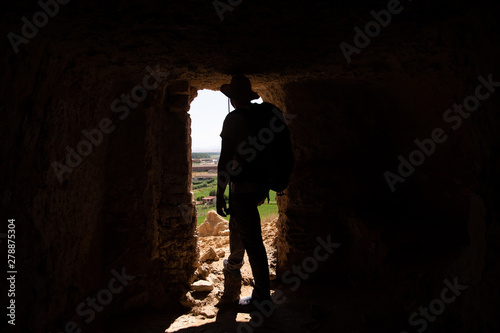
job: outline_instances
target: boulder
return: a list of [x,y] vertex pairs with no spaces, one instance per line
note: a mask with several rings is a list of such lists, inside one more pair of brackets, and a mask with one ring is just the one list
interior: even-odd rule
[[214,228],[211,224],[206,221],[205,220],[198,228],[198,233],[199,237],[205,237],[212,236],[213,234]]
[[207,318],[213,318],[216,316],[216,312],[214,307],[212,306],[206,306],[199,310],[199,314]]
[[218,236],[225,232],[229,227],[229,222],[219,215],[217,214],[215,210],[210,210],[207,214],[205,221],[198,227],[198,233],[199,237]]
[[207,222],[207,220],[214,229],[216,225],[221,222],[226,222],[227,224],[227,221],[214,210],[209,210],[211,211],[207,212],[207,216],[205,222]]
[[181,297],[180,303],[184,306],[187,307],[193,307],[197,305],[198,305],[199,301],[195,300],[192,296],[190,292],[187,293]]
[[229,223],[226,221],[222,221],[224,222],[220,222],[214,227],[213,234],[215,236],[221,236],[221,233],[224,231],[229,229]]
[[220,279],[214,274],[212,273],[211,272],[207,278],[207,281],[212,282],[214,284],[218,283],[219,281],[220,283]]
[[207,264],[204,264],[197,268],[197,269],[195,272],[195,276],[199,278],[200,279],[206,279],[210,272]]
[[225,251],[222,249],[218,249],[216,252],[217,256],[220,258],[224,258],[225,256]]
[[207,247],[209,248],[204,249],[202,253],[201,252],[200,261],[203,262],[204,262],[212,260],[212,261],[215,260],[215,261],[219,259],[216,252],[215,251],[212,247]]
[[205,280],[201,280],[194,282],[191,286],[191,288],[193,291],[202,292],[212,291],[213,289],[213,283],[210,282]]

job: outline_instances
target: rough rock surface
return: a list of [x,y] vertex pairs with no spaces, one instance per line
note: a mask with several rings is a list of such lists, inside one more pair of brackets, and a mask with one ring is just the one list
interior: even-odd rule
[[212,247],[210,247],[203,249],[201,252],[200,261],[203,262],[218,260],[219,260],[219,257],[218,257],[216,252],[215,251]]
[[198,235],[199,237],[203,237],[212,236],[213,234],[213,227],[210,223],[204,222],[198,226]]
[[[215,306],[220,300],[224,290],[224,282],[223,265],[222,260],[206,263],[199,267],[197,271],[209,272],[203,280],[199,280],[193,283],[193,285],[206,285],[211,284],[213,289],[204,299],[194,299],[189,291],[183,298],[183,304],[187,307],[191,308],[190,313],[180,317],[172,324],[167,332],[174,332],[175,329],[189,322],[189,326],[195,326],[207,323],[207,319],[213,318],[219,310]],[[268,257],[270,268],[271,279],[275,279],[275,272],[276,262],[275,258],[276,252],[276,244],[275,240],[277,231],[276,226],[277,220],[276,216],[271,218],[263,219],[262,223],[263,237]],[[212,236],[199,239],[199,245],[201,253],[214,249],[227,252],[225,258],[230,254],[229,250],[228,237]],[[253,281],[251,269],[248,258],[245,254],[245,263],[241,270],[243,281],[242,293],[241,297],[246,297],[251,294]]]
[[207,214],[205,221],[198,227],[198,234],[200,237],[217,236],[227,236],[229,233],[229,222],[219,215],[214,210],[210,210]]

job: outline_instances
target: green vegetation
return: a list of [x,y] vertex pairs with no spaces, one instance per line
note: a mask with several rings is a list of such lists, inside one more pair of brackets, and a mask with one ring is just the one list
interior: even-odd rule
[[217,152],[192,152],[192,159],[215,159],[219,157],[221,153]]
[[199,159],[210,158],[210,153],[194,153],[193,151],[192,155],[192,159]]
[[197,224],[199,225],[204,222],[208,211],[212,210],[216,210],[216,206],[214,205],[209,205],[207,206],[203,205],[199,205],[196,207],[197,211]]
[[[276,202],[271,202],[268,204],[266,199],[266,202],[260,206],[258,208],[261,219],[274,215],[278,216],[278,208]],[[216,205],[210,205],[206,206],[204,205],[200,205],[196,207],[197,211],[197,220],[198,226],[205,221],[206,215],[210,210],[216,210]],[[229,220],[230,215],[225,218]]]
[[[214,177],[214,181],[209,183],[209,185],[203,187],[199,186],[196,189],[194,185],[193,186],[193,190],[195,199],[196,198],[200,197],[205,197],[213,195],[215,195],[217,189],[215,179]],[[229,187],[226,187],[225,195],[228,196],[229,194]]]
[[266,200],[266,203],[265,203],[258,207],[259,212],[261,219],[261,220],[267,218],[271,216],[276,216],[276,218],[279,214],[278,207],[276,203],[271,203],[270,201],[269,205]]
[[[193,188],[194,196],[197,201],[201,201],[203,197],[214,195],[216,192],[216,177],[208,180],[204,180],[193,182]],[[266,199],[265,203],[258,207],[261,218],[265,218],[274,215],[278,215],[278,208],[276,202],[276,192],[270,190],[270,199],[269,204]],[[216,210],[216,205],[210,205],[206,206],[204,205],[197,205],[197,212],[198,226],[205,221],[206,215],[209,210]],[[227,201],[227,197],[229,194],[229,187],[226,187],[225,195]],[[230,217],[226,217],[227,220]]]
[[196,195],[196,190],[211,187],[216,187],[216,177],[209,179],[194,181],[193,180],[193,185],[192,187],[195,193],[195,197]]

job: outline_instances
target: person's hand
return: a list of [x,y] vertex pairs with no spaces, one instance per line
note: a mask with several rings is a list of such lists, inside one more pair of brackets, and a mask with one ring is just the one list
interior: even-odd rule
[[228,211],[226,201],[223,195],[217,195],[216,200],[216,205],[217,213],[221,216],[226,217],[228,213]]

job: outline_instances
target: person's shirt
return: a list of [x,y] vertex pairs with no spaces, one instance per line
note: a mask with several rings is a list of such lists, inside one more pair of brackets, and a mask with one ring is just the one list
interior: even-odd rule
[[[237,151],[239,146],[246,141],[251,134],[251,125],[248,118],[235,110],[227,115],[224,121],[222,131],[220,135],[223,141],[226,140],[230,141],[234,144],[233,159],[234,168],[235,170],[241,161],[238,156]],[[233,191],[242,193],[255,191],[261,188],[263,186],[257,181],[245,181],[236,183],[232,182],[231,186]]]
[[222,131],[220,135],[223,140],[229,140],[237,142],[237,146],[242,142],[250,135],[247,120],[243,115],[233,111],[227,115],[224,121]]

